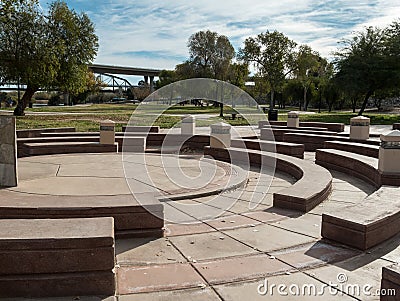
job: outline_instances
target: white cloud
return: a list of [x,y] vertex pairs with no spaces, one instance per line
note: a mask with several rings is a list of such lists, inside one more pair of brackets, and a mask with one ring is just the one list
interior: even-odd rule
[[267,30],[279,30],[300,44],[307,43],[324,56],[329,56],[336,49],[338,41],[355,31],[369,25],[385,26],[400,15],[400,7],[397,0],[335,0],[331,1],[291,0],[270,1],[260,0],[247,1],[237,0],[225,1],[207,0],[189,1],[185,0],[165,1],[157,0],[140,2],[124,0],[92,1],[71,0],[66,2],[77,10],[86,10],[96,25],[97,31],[100,38],[100,47],[96,63],[172,69],[188,57],[187,42],[190,35],[200,30],[209,29],[228,36],[237,50],[246,38]]

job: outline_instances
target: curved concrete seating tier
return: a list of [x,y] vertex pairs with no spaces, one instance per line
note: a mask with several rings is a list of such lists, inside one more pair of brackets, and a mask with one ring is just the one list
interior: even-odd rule
[[[343,132],[345,127],[344,123],[334,123],[314,122],[301,122],[299,123],[300,127],[313,127],[326,128],[330,131],[339,132]],[[259,121],[259,128],[261,128],[268,125],[273,125],[284,126],[288,125],[286,121]]]
[[64,127],[62,128],[53,128],[33,129],[29,129],[17,130],[17,138],[27,138],[40,137],[42,133],[59,133],[74,132],[77,130],[73,127]]
[[[162,227],[164,226],[164,220],[158,216],[163,216],[163,206],[154,196],[149,194],[147,200],[148,204],[139,204],[135,198],[131,195],[101,196],[69,196],[47,195],[40,195],[21,193],[15,193],[8,191],[1,191],[0,219],[54,219],[77,218],[114,217],[115,237],[139,237],[150,236],[159,237],[163,235]],[[150,213],[150,210],[157,213],[157,216]]]
[[400,123],[394,123],[392,127],[394,131],[395,130],[400,130]]
[[122,126],[122,132],[127,132],[140,133],[158,133],[160,129],[160,127],[158,126]]
[[289,188],[285,188],[278,192],[273,194],[273,205],[276,207],[291,209],[304,212],[308,212],[328,197],[331,192],[332,186],[332,177],[329,171],[324,168],[319,167],[311,162],[289,156],[267,152],[254,150],[236,148],[220,149],[205,147],[204,154],[212,156],[214,159],[226,162],[248,161],[253,165],[258,166],[262,163],[269,164],[274,163],[276,158],[276,169],[289,174],[296,178],[297,182]]
[[378,171],[378,159],[340,150],[332,149],[316,149],[316,159],[315,163],[324,167],[340,171],[359,178],[367,182],[376,187],[380,187],[382,185],[387,185],[400,186],[400,177],[396,174],[383,174]]
[[365,198],[362,202],[347,207],[333,214],[323,214],[322,219],[322,237],[332,240],[363,250],[373,247],[392,237],[400,232],[400,187],[382,186],[379,190]]
[[357,140],[353,140],[348,137],[343,137],[336,135],[332,136],[330,135],[316,134],[294,133],[286,133],[283,137],[284,142],[296,143],[300,143],[305,145],[305,151],[314,151],[320,148],[324,148],[324,143],[327,141],[335,141],[352,142],[368,144],[373,145],[380,145],[380,141],[371,139],[361,141]]
[[34,143],[25,143],[23,144],[20,152],[21,156],[46,155],[56,154],[79,153],[97,153],[114,152],[118,152],[118,144],[110,145],[103,145],[98,142],[83,142],[85,141],[78,142],[71,141],[67,142],[56,142]]
[[0,297],[51,297],[89,295],[115,295],[115,275],[113,270],[115,265],[113,219],[109,217],[102,218],[66,219],[30,219],[0,220],[0,263],[1,267],[0,286]]
[[269,139],[271,131],[273,132],[275,140],[278,141],[283,142],[284,140],[284,135],[288,133],[289,133],[309,134],[334,136],[338,133],[334,132],[328,131],[316,131],[304,130],[296,128],[277,129],[264,127],[266,128],[260,128],[260,137],[262,140],[265,139]]
[[398,300],[398,296],[400,296],[400,266],[399,264],[395,264],[390,266],[382,268],[382,272],[381,289],[387,291],[385,292],[389,292],[389,290],[393,290],[395,291],[390,294],[382,294],[380,298],[380,301],[394,301]]
[[[378,133],[369,133],[369,137],[372,138],[380,138],[380,135],[382,134]],[[340,136],[345,137],[350,137],[350,133],[346,132],[347,133],[339,133],[336,135]]]
[[366,156],[375,158],[379,158],[379,148],[381,148],[377,145],[371,145],[353,142],[335,141],[326,141],[324,144],[324,148],[330,149],[334,149],[346,151]]
[[242,148],[246,147],[247,149],[260,150],[271,152],[275,152],[303,159],[304,157],[304,145],[300,144],[296,144],[281,142],[272,142],[260,140],[246,139],[231,139],[231,147]]
[[277,125],[272,125],[268,126],[264,126],[267,128],[276,129],[293,129],[297,130],[314,131],[328,131],[328,128],[324,127],[292,127]]

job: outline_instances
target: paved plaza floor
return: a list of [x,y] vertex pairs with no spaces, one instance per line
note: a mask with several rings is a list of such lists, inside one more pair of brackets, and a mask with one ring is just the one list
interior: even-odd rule
[[[121,155],[111,154],[89,154],[31,157],[19,159],[20,185],[16,188],[8,189],[7,193],[21,194],[62,195],[107,195],[130,194],[132,189],[142,192],[154,192],[155,197],[188,194],[183,199],[163,201],[166,216],[165,237],[156,239],[146,238],[116,239],[116,252],[117,296],[108,298],[90,297],[50,298],[46,300],[105,300],[110,301],[187,300],[379,300],[377,293],[380,286],[381,268],[400,261],[400,236],[365,252],[329,242],[321,239],[321,214],[343,210],[346,206],[360,202],[376,189],[362,181],[338,172],[333,172],[333,192],[329,199],[306,214],[272,207],[272,194],[295,183],[295,179],[283,173],[272,175],[261,175],[255,170],[244,173],[243,169],[225,164],[216,165],[195,154],[178,157],[170,155],[165,163],[158,154],[147,154],[139,159],[134,156],[128,165],[124,165]],[[177,169],[179,165],[188,182],[168,177],[167,171]],[[260,179],[268,183],[269,189],[259,190]],[[314,153],[305,153],[305,160],[314,161]],[[149,174],[145,177],[142,173],[143,167]],[[250,203],[256,196],[258,205]],[[205,191],[207,196],[201,196],[200,191]],[[370,290],[362,291],[367,284]],[[124,180],[127,175],[132,182]],[[144,158],[145,166],[141,163]]]

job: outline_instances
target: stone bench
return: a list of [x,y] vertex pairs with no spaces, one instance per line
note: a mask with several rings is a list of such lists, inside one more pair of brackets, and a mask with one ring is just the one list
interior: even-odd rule
[[[142,204],[145,197],[141,197],[141,204],[131,195],[99,196],[55,196],[15,193],[6,190],[0,191],[0,219],[55,219],[80,218],[114,217],[115,237],[159,237],[163,235],[162,227],[164,226],[163,215],[163,206],[154,195],[147,195],[146,204]],[[154,216],[151,212],[156,213]]]
[[[344,123],[334,123],[314,122],[301,122],[299,123],[300,127],[319,127],[326,128],[330,131],[339,132],[343,132],[345,127]],[[287,126],[287,122],[285,121],[259,121],[259,128],[261,128],[267,125],[272,125]]]
[[400,266],[397,264],[395,264],[390,266],[382,268],[381,290],[385,291],[384,295],[383,292],[380,297],[380,301],[397,301],[399,300],[400,292]]
[[338,133],[334,132],[328,131],[316,131],[304,130],[296,128],[279,129],[269,128],[261,128],[260,131],[260,139],[263,140],[269,140],[272,132],[276,141],[284,142],[284,135],[288,133],[310,134],[329,136],[334,136]]
[[400,177],[396,174],[381,174],[378,170],[378,159],[340,150],[332,149],[318,149],[316,152],[316,159],[315,163],[329,169],[334,169],[359,178],[378,188],[382,185],[387,185],[400,186]]
[[393,130],[400,130],[400,123],[394,123],[392,127]]
[[265,126],[266,128],[277,129],[293,129],[297,130],[314,131],[328,131],[328,129],[323,127],[292,127],[276,125],[273,125],[269,126]]
[[22,151],[26,156],[39,155],[63,154],[74,153],[99,153],[114,152],[118,152],[118,144],[110,145],[103,145],[98,142],[47,142],[45,143],[24,143],[22,146]]
[[[369,133],[369,137],[372,138],[380,138],[380,135],[382,134],[378,133]],[[346,132],[342,132],[344,133],[339,133],[336,135],[340,136],[345,137],[350,137],[350,133]]]
[[108,217],[101,218],[79,219],[32,219],[0,220],[0,264],[1,268],[0,283],[0,297],[53,297],[87,295],[102,295],[109,296],[115,294],[115,275],[113,270],[115,265],[113,219]]
[[20,138],[30,138],[37,137],[41,136],[42,133],[59,133],[70,132],[74,132],[77,130],[73,127],[65,127],[61,128],[51,128],[33,129],[29,129],[17,130],[17,137]]
[[324,148],[341,150],[374,158],[379,158],[379,148],[381,148],[377,145],[371,145],[359,143],[352,142],[334,141],[326,141],[324,144]]
[[158,126],[122,126],[122,132],[131,132],[138,133],[136,132],[147,133],[159,133],[160,127]]
[[271,152],[275,152],[303,159],[304,157],[304,145],[300,144],[287,143],[283,142],[272,142],[259,140],[247,139],[231,139],[231,146],[237,148],[244,148],[255,150],[259,150]]
[[307,212],[311,210],[316,206],[327,198],[331,192],[332,188],[332,177],[329,171],[324,168],[318,166],[309,161],[285,155],[272,153],[263,151],[243,149],[238,148],[220,149],[205,147],[204,154],[212,156],[214,159],[229,162],[243,161],[244,162],[249,161],[251,165],[258,166],[264,164],[270,167],[275,168],[279,171],[287,173],[298,180],[295,184],[278,192],[273,194],[273,205],[277,207]]
[[322,237],[339,242],[346,245],[354,247],[358,249],[365,250],[375,246],[394,236],[400,232],[400,188],[391,186],[382,186],[380,189],[367,197],[360,203],[346,207],[332,214],[322,214]]
[[342,137],[335,135],[335,136],[319,134],[315,134],[293,133],[286,133],[283,137],[284,142],[296,143],[305,144],[305,151],[314,151],[320,148],[320,149],[324,148],[324,143],[327,141],[334,141],[353,142],[374,145],[380,145],[380,141],[370,139],[361,141],[353,140],[348,137]]

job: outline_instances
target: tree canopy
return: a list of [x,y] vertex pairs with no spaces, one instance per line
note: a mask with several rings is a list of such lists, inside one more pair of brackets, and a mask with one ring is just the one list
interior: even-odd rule
[[88,69],[88,65],[95,58],[98,47],[98,41],[93,24],[85,13],[79,14],[73,10],[69,9],[65,2],[57,1],[50,4],[49,10],[46,15],[39,6],[38,1],[34,0],[21,1],[17,0],[5,0],[0,2],[0,11],[4,12],[0,16],[0,82],[12,82],[26,85],[26,90],[21,100],[14,111],[14,115],[23,115],[26,106],[35,92],[40,88],[56,88],[64,92],[75,94],[82,92],[85,88]]
[[336,80],[344,91],[353,97],[360,97],[364,100],[358,115],[362,115],[369,99],[375,92],[383,90],[389,90],[395,88],[398,84],[400,80],[400,54],[399,50],[400,46],[400,23],[394,22],[388,28],[382,29],[374,27],[368,27],[363,31],[358,33],[351,39],[343,41],[344,46],[340,51],[336,53],[336,59],[335,64],[337,69]]
[[271,93],[271,99],[270,106],[273,107],[274,98],[274,94],[283,84],[287,75],[292,72],[295,62],[295,49],[297,44],[281,33],[277,31],[270,32],[266,31],[265,33],[261,33],[254,38],[252,37],[247,38],[244,43],[244,48],[240,49],[239,52],[238,58],[250,64],[253,64],[261,76],[266,80],[270,87]]

